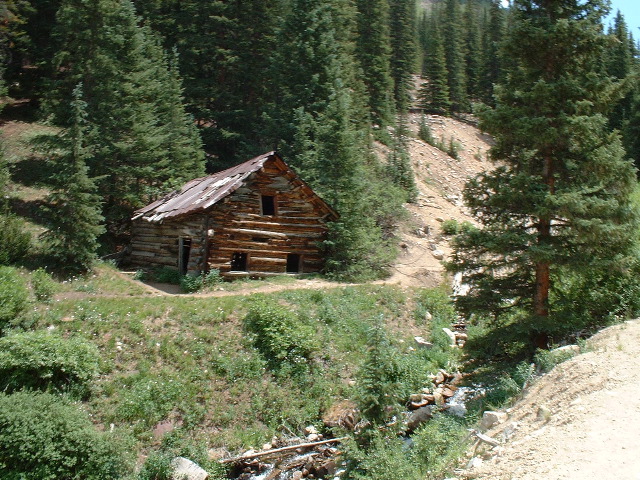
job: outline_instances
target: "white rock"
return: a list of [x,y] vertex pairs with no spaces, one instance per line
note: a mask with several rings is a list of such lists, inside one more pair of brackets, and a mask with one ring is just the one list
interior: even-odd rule
[[446,327],[442,329],[445,334],[449,337],[451,341],[451,345],[455,346],[456,344],[456,336],[454,332],[448,328],[447,329]]
[[206,480],[209,478],[209,474],[203,469],[195,463],[190,460],[183,457],[176,457],[171,461],[172,473],[171,480]]
[[466,468],[468,469],[472,469],[481,467],[483,463],[482,459],[478,457],[473,457],[468,463]]
[[485,411],[482,418],[480,425],[485,431],[491,428],[496,425],[501,424],[507,420],[508,414],[504,412],[489,411]]
[[433,319],[433,315],[429,312],[427,311],[425,314],[425,321],[429,322]]
[[443,251],[441,250],[434,250],[432,253],[433,257],[438,260],[443,260],[445,255]]
[[316,434],[318,434],[318,432],[315,426],[314,425],[310,425],[306,427],[305,426],[304,431],[305,435]]
[[430,349],[433,347],[433,344],[427,341],[422,337],[420,336],[415,336],[414,338],[415,342],[419,348]]

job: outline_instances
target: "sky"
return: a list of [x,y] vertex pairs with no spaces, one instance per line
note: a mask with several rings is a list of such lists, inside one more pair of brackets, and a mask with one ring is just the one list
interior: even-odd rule
[[611,0],[611,12],[609,16],[605,21],[605,27],[608,27],[619,9],[623,15],[631,33],[633,34],[633,38],[637,41],[640,37],[640,0]]

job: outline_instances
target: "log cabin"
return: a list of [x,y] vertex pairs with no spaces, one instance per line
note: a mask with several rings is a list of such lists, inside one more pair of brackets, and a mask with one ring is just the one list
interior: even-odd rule
[[324,261],[320,243],[327,238],[328,222],[337,220],[340,216],[308,186],[282,159],[277,152],[269,152],[226,170],[194,180],[134,213],[132,220],[132,237],[129,260],[132,265],[145,268],[167,266],[176,268],[183,274],[199,274],[217,268],[223,277],[245,276],[263,276],[288,273],[310,273],[322,271]]

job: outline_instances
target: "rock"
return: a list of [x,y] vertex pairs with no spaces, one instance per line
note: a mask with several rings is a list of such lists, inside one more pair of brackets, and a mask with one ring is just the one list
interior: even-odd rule
[[467,333],[463,332],[454,332],[456,340],[466,342],[468,338],[468,337]]
[[305,435],[316,434],[318,434],[318,432],[315,426],[314,425],[310,425],[310,426],[305,427],[303,431]]
[[454,404],[450,404],[446,410],[445,412],[451,415],[453,415],[459,417],[463,417],[467,414],[467,410],[465,405],[456,403]]
[[355,403],[345,400],[332,405],[323,417],[323,421],[324,425],[330,428],[335,427],[340,427],[352,431],[359,420],[359,412]]
[[537,420],[542,421],[549,421],[549,418],[550,420],[552,414],[550,409],[544,405],[542,405],[538,408],[536,416]]
[[469,470],[482,467],[483,462],[482,458],[477,457],[473,457],[468,463],[466,467]]
[[436,217],[435,220],[440,223],[444,222],[444,218],[442,217]]
[[485,411],[483,415],[482,419],[480,423],[480,427],[485,430],[488,430],[494,426],[504,423],[508,419],[508,414],[504,412],[490,411]]
[[208,459],[211,460],[220,460],[228,456],[229,456],[229,454],[227,450],[223,448],[217,448],[213,449],[209,449],[207,453],[208,455]]
[[293,480],[301,480],[303,477],[303,475],[301,471],[296,471],[292,473],[291,478]]
[[263,451],[270,450],[274,447],[273,446],[271,443],[266,443],[262,445],[262,449]]
[[320,435],[316,433],[313,433],[306,436],[307,441],[312,442],[318,441],[321,437]]
[[412,431],[414,430],[427,421],[432,418],[435,406],[429,405],[420,408],[411,412],[407,418],[406,423],[408,430]]
[[431,313],[427,311],[425,314],[425,321],[430,322],[433,318],[433,317]]
[[324,463],[316,468],[316,473],[319,478],[325,478],[329,476],[333,476],[337,470],[337,463],[333,460],[329,460]]
[[446,327],[442,329],[445,334],[450,338],[451,344],[453,346],[457,345],[456,344],[456,336],[454,332],[448,328],[447,329]]
[[443,260],[444,258],[444,252],[441,250],[433,250],[432,253],[433,257],[438,260]]
[[450,385],[446,385],[442,390],[442,394],[445,398],[446,399],[450,398],[454,396],[457,389],[457,387]]
[[431,349],[433,346],[433,344],[425,340],[423,337],[419,336],[415,336],[414,338],[416,345],[420,348],[427,349]]
[[442,394],[441,389],[437,389],[433,392],[434,400],[434,401],[436,405],[441,407],[445,404],[445,400],[443,395]]
[[433,378],[433,383],[436,385],[440,385],[444,383],[446,379],[446,378],[445,374],[441,371],[439,371],[436,375],[434,379]]
[[423,401],[423,394],[411,394],[409,398],[409,401],[413,403],[415,402],[416,403]]
[[188,459],[183,457],[176,457],[171,462],[172,473],[171,480],[206,480],[209,478],[209,474],[203,469],[195,463]]

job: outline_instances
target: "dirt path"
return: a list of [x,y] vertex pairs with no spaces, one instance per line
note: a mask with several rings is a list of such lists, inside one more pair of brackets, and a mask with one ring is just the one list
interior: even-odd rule
[[[460,478],[484,480],[578,480],[593,479],[640,480],[640,320],[635,320],[602,330],[589,341],[587,351],[558,366],[547,375],[537,381],[526,393],[523,399],[510,409],[508,421],[487,433],[495,438],[509,438],[492,452],[494,456],[479,467],[468,471]],[[537,417],[540,407],[549,408],[549,413]]]

